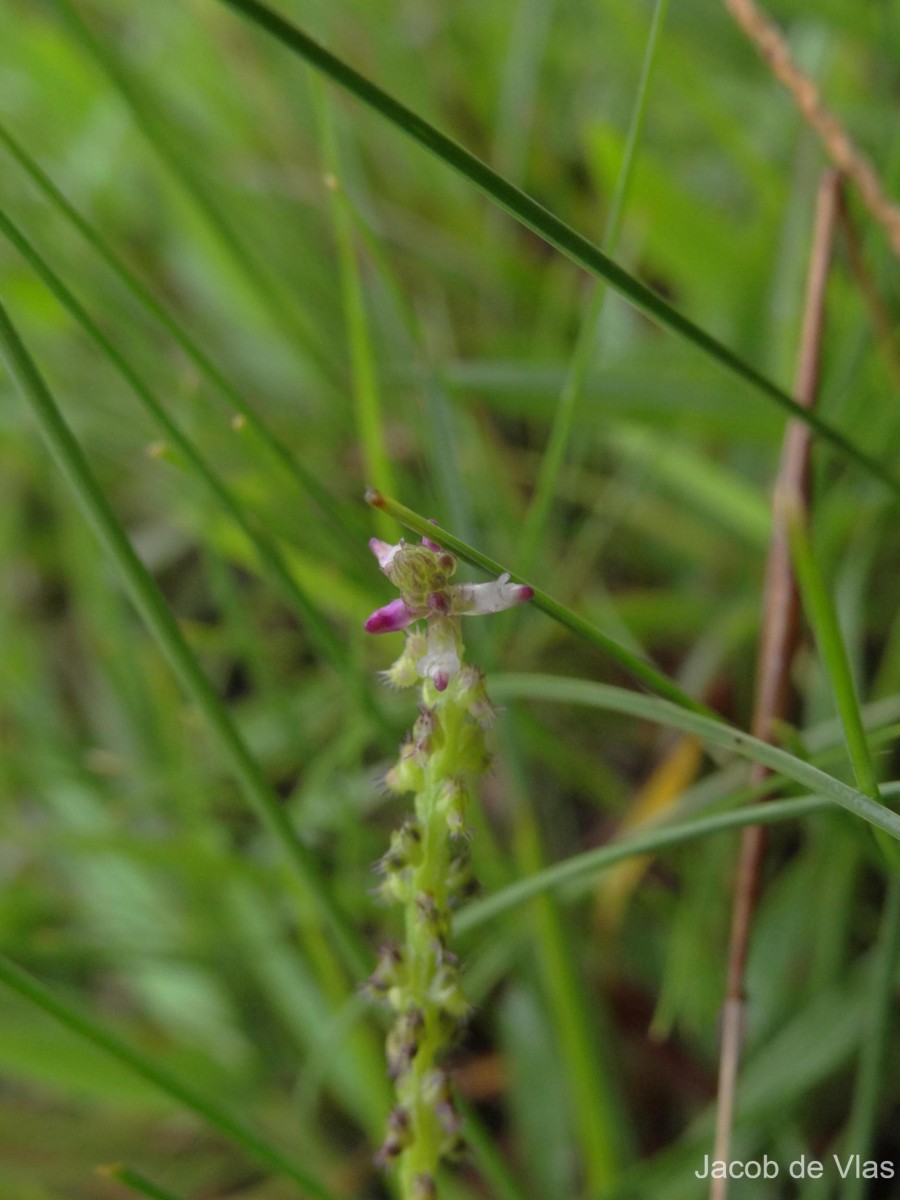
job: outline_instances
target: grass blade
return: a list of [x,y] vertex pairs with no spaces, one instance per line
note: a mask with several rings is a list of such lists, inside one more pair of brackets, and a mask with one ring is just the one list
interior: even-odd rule
[[114,251],[96,228],[80,213],[5,126],[0,122],[0,141],[44,195],[78,231],[135,299],[173,339],[201,374],[225,397],[253,431],[271,455],[294,480],[300,490],[316,503],[323,516],[343,532],[359,541],[367,536],[367,529],[355,511],[339,505],[312,473],[299,461],[261,418],[254,407],[234,385],[209,354],[204,351],[179,322]]
[[463,908],[454,920],[454,931],[461,933],[468,932],[525,903],[540,894],[578,882],[587,890],[601,872],[630,857],[651,853],[726,830],[745,827],[754,823],[774,824],[826,811],[830,806],[828,800],[817,797],[804,797],[785,801],[775,801],[757,808],[742,808],[672,825],[665,825],[574,856],[545,868]]
[[[581,325],[570,365],[556,409],[550,435],[539,471],[534,496],[525,518],[517,559],[520,569],[526,572],[531,569],[544,531],[571,439],[576,413],[595,354],[597,331],[608,292],[605,282],[598,282],[593,289]],[[637,148],[642,134],[653,67],[669,0],[657,0],[653,15],[624,152],[602,245],[603,252],[610,255],[615,253],[633,173]]]
[[286,565],[278,549],[251,524],[238,501],[175,422],[171,419],[160,401],[146,385],[130,362],[90,316],[74,295],[4,212],[0,208],[0,230],[33,268],[59,302],[74,318],[108,358],[158,426],[246,536],[263,565],[286,599],[295,609],[319,651],[339,668],[345,668],[348,660],[345,648],[303,591]]
[[799,510],[789,516],[789,529],[792,558],[803,605],[813,631],[831,687],[844,731],[848,753],[859,788],[874,800],[880,800],[878,780],[869,750],[850,664],[834,605],[814,556],[803,518]]
[[[605,1194],[616,1179],[630,1151],[627,1119],[623,1116],[622,1099],[600,1033],[596,1012],[586,1001],[586,994],[572,940],[554,896],[541,895],[529,912],[529,931],[542,989],[545,995],[571,1097],[574,1128],[577,1134],[587,1190],[592,1195]],[[544,869],[545,857],[534,797],[530,794],[528,773],[522,757],[517,716],[512,712],[506,724],[504,746],[507,769],[505,782],[512,800],[513,848],[518,875],[532,877]]]
[[151,1084],[195,1113],[213,1127],[243,1147],[261,1162],[294,1180],[308,1196],[324,1200],[334,1200],[333,1194],[322,1184],[237,1119],[157,1065],[151,1060],[60,1000],[34,977],[4,956],[0,955],[0,981],[82,1039],[88,1041]]
[[304,311],[247,243],[195,166],[195,160],[176,145],[160,119],[160,104],[155,98],[149,97],[103,41],[95,35],[72,0],[50,0],[67,27],[87,53],[97,64],[124,101],[142,132],[174,179],[187,195],[206,225],[245,281],[258,306],[285,337],[287,345],[299,342],[305,355],[324,378],[335,379],[336,365],[326,359],[321,344]]
[[547,675],[523,674],[491,677],[491,692],[499,699],[527,699],[586,705],[630,715],[696,735],[706,743],[769,767],[774,773],[801,784],[814,794],[826,797],[876,828],[883,830],[900,841],[900,815],[809,763],[721,721],[687,709],[664,699],[590,681]]
[[[355,419],[367,477],[383,490],[392,491],[392,471],[384,436],[384,428],[371,335],[356,247],[350,205],[343,186],[336,133],[329,99],[319,78],[312,77],[313,97],[319,120],[319,128],[340,268],[341,288],[352,371]],[[390,523],[379,513],[378,522],[380,535],[390,539],[395,532]]]
[[463,1135],[467,1145],[471,1148],[478,1170],[490,1187],[492,1195],[498,1200],[529,1200],[528,1194],[519,1184],[511,1172],[504,1155],[498,1147],[496,1136],[484,1125],[475,1110],[461,1097],[457,1097],[456,1102],[463,1119]]
[[[879,1098],[885,1078],[884,1066],[893,1007],[893,983],[900,946],[900,848],[876,829],[878,843],[893,872],[887,892],[868,1005],[868,1013],[844,1144],[847,1152],[866,1158],[872,1145]],[[844,730],[847,749],[859,788],[874,800],[881,801],[881,793],[865,730],[847,650],[832,597],[826,586],[814,554],[802,513],[798,510],[789,514],[788,523],[791,554],[803,605],[813,630]],[[843,1200],[860,1200],[865,1190],[864,1181],[851,1173],[841,1191]]]
[[208,722],[241,785],[250,806],[275,837],[296,872],[301,885],[331,927],[350,970],[358,980],[366,977],[368,958],[353,929],[332,898],[312,854],[300,840],[279,799],[247,747],[220,698],[205,675],[158,588],[137,555],[97,481],[80,446],[70,430],[3,306],[0,302],[0,344],[11,374],[15,379],[60,470],[67,479],[94,530],[117,567],[134,604],[174,670],[184,688]]
[[[886,1078],[891,1049],[891,1029],[895,1011],[894,993],[898,959],[900,955],[900,877],[895,873],[889,884],[882,920],[863,1026],[864,1032],[850,1116],[843,1142],[846,1154],[859,1154],[864,1161],[871,1151],[874,1141],[879,1100]],[[864,1177],[850,1174],[842,1190],[842,1200],[862,1200],[866,1190]]]
[[810,426],[826,441],[900,495],[900,482],[886,467],[813,412],[805,410],[789,394],[611,260],[604,252],[445,134],[371,82],[298,28],[256,0],[219,0],[274,36],[277,40],[407,134],[458,173],[466,177],[516,219],[596,277],[601,278],[647,316],[684,339],[794,417]]

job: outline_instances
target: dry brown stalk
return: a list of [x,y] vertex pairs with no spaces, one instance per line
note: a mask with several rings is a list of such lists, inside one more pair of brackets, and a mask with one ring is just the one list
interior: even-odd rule
[[[811,431],[806,424],[793,420],[786,426],[780,464],[773,497],[773,519],[767,564],[752,732],[757,738],[773,741],[778,723],[787,716],[790,694],[790,668],[798,642],[799,602],[789,553],[787,515],[789,511],[808,512],[809,502]],[[727,1161],[729,1157],[745,1014],[744,978],[751,928],[758,897],[765,846],[765,829],[751,825],[742,836],[735,881],[725,1000],[723,1006],[716,1125],[713,1159]],[[841,178],[837,171],[828,171],[819,188],[794,395],[800,404],[812,409],[816,399],[824,322],[825,294],[841,194]],[[710,1200],[726,1200],[727,1179],[711,1179]],[[755,763],[751,769],[751,782],[760,784],[769,774],[767,768]]]
[[778,28],[752,0],[724,0],[726,7],[743,31],[754,43],[776,77],[789,92],[802,116],[819,136],[829,157],[839,169],[856,187],[865,206],[874,220],[885,229],[893,252],[900,258],[900,207],[889,199],[878,175],[868,158],[856,147],[843,125],[824,104],[815,84],[793,61],[784,36]]

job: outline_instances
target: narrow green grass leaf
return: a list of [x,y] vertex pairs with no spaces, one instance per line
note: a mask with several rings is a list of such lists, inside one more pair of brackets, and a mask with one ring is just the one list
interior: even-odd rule
[[517,7],[509,38],[509,46],[503,67],[493,139],[493,155],[501,173],[518,182],[524,175],[529,154],[542,60],[546,53],[554,18],[557,0],[526,0]]
[[[885,1079],[884,1065],[893,1006],[893,987],[900,947],[900,848],[876,829],[877,840],[893,873],[888,887],[874,967],[873,981],[867,999],[867,1019],[844,1144],[846,1154],[858,1154],[865,1159],[873,1141],[879,1100]],[[849,658],[835,607],[816,560],[802,512],[789,512],[788,531],[793,564],[805,612],[811,624],[844,730],[847,749],[859,788],[875,801],[881,803],[881,791],[870,751]],[[842,1200],[861,1200],[865,1190],[864,1179],[851,1173],[841,1188]]]
[[648,472],[648,483],[672,493],[681,508],[682,501],[699,513],[704,521],[724,529],[754,550],[764,550],[768,545],[771,527],[771,514],[767,503],[759,491],[721,464],[714,462],[689,446],[671,437],[636,425],[614,422],[608,428],[607,441],[614,452]]
[[[367,477],[373,480],[378,488],[391,493],[393,474],[387,450],[377,378],[377,373],[350,208],[344,188],[334,121],[329,99],[320,80],[315,76],[311,81],[319,128],[340,267],[341,287],[351,362],[356,426]],[[391,522],[380,513],[377,518],[380,536],[390,538],[396,533]]]
[[340,504],[268,426],[251,403],[184,327],[115,252],[94,225],[82,215],[1,122],[0,141],[49,201],[78,231],[134,298],[174,340],[202,376],[218,389],[253,431],[273,458],[295,482],[299,489],[316,503],[323,516],[345,535],[358,541],[366,536],[366,527],[355,511]]
[[540,894],[578,882],[586,889],[602,871],[632,856],[652,853],[727,830],[742,828],[752,824],[774,824],[815,814],[830,809],[830,801],[817,797],[805,797],[786,801],[773,801],[764,805],[742,808],[672,825],[661,825],[647,832],[579,854],[545,868],[481,900],[469,904],[458,913],[454,920],[454,931],[466,933],[525,903]]
[[160,102],[146,92],[105,42],[95,35],[72,0],[50,0],[76,40],[101,69],[133,115],[136,124],[191,202],[218,243],[244,280],[259,307],[284,336],[287,344],[300,344],[306,357],[326,379],[336,377],[335,365],[328,361],[322,350],[322,343],[305,312],[244,239],[243,233],[227,215],[214,189],[203,179],[190,155],[177,145],[170,130],[160,118]]
[[248,520],[241,504],[167,412],[162,403],[146,384],[132,364],[92,318],[67,286],[4,212],[0,208],[0,230],[26,260],[59,302],[81,326],[110,361],[156,424],[241,530],[254,549],[260,563],[298,614],[317,649],[339,669],[346,669],[348,661],[346,648],[302,589],[285,564],[279,549]]
[[874,800],[880,800],[878,780],[869,750],[849,659],[834,605],[816,561],[802,515],[798,512],[789,515],[789,536],[794,568],[805,611],[813,630],[844,730],[848,752],[859,788]]
[[0,982],[37,1007],[77,1036],[89,1042],[195,1113],[214,1128],[243,1147],[262,1163],[294,1180],[308,1196],[324,1200],[334,1200],[333,1194],[314,1177],[292,1162],[242,1122],[173,1076],[153,1061],[59,999],[34,977],[4,956],[0,954]]
[[[694,700],[654,667],[599,630],[588,621],[554,599],[519,576],[512,574],[513,580],[530,585],[534,592],[532,603],[568,629],[594,645],[618,663],[640,683],[684,708],[701,713],[711,713],[705,706]],[[447,531],[391,498],[370,489],[367,495],[368,502],[382,508],[409,529],[432,538],[467,562],[495,575],[506,573],[503,566]]]
[[793,416],[810,426],[826,441],[900,495],[900,482],[885,466],[812,411],[805,409],[781,388],[611,260],[600,249],[442,132],[378,87],[294,25],[257,0],[219,0],[274,36],[277,40],[400,129],[457,172],[466,177],[516,219],[595,276],[603,279],[641,312],[683,338]]
[[[895,873],[889,883],[869,989],[866,999],[866,1016],[862,1024],[864,1033],[850,1116],[843,1140],[844,1155],[859,1154],[864,1161],[873,1147],[880,1099],[887,1076],[887,1065],[890,1060],[892,1027],[895,1010],[895,983],[900,952],[900,877]],[[851,1173],[843,1185],[841,1193],[842,1200],[861,1200],[868,1188],[864,1176]]]
[[443,366],[428,349],[428,341],[422,317],[411,302],[405,286],[393,269],[384,245],[347,194],[348,208],[355,225],[355,232],[376,270],[383,289],[381,297],[386,299],[397,316],[408,342],[405,354],[414,361],[418,359],[426,407],[426,427],[429,433],[424,448],[428,458],[429,470],[441,510],[452,514],[454,526],[471,541],[474,527],[471,501],[460,464],[460,432],[456,413],[449,398]]
[[252,809],[273,834],[296,872],[300,885],[329,924],[353,977],[360,980],[367,974],[368,958],[353,928],[332,897],[314,857],[299,838],[281,802],[248,749],[224,705],[204,673],[153,579],[140,561],[92,471],[87,460],[5,310],[0,303],[0,344],[11,374],[18,385],[61,472],[68,481],[97,536],[116,565],[133,602],[191,699],[204,715],[226,755]]
[[[586,993],[574,947],[554,896],[542,895],[529,913],[530,934],[566,1077],[588,1192],[593,1195],[605,1194],[629,1156],[628,1127],[614,1073],[604,1044],[593,1007],[586,1002]],[[514,714],[504,729],[504,757],[508,768],[506,782],[512,798],[513,846],[518,873],[530,877],[544,870],[545,857],[541,833]]]
[[[586,308],[567,375],[555,412],[550,435],[539,471],[533,499],[526,515],[517,556],[517,562],[522,572],[530,571],[537,555],[572,437],[576,414],[595,355],[597,334],[608,291],[604,280],[595,285]],[[623,157],[618,176],[602,245],[604,254],[615,255],[644,123],[654,63],[669,0],[657,0],[653,15]]]
[[809,763],[721,721],[684,708],[667,700],[591,681],[547,675],[523,674],[491,677],[491,691],[497,697],[503,699],[527,699],[583,705],[626,714],[694,734],[710,745],[763,764],[779,775],[800,783],[814,794],[823,796],[875,827],[900,840],[900,815]]

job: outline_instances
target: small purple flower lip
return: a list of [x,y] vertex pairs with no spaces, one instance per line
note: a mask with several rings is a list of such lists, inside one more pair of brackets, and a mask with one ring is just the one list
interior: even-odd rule
[[375,634],[394,632],[404,629],[421,615],[417,611],[410,609],[402,598],[397,598],[372,613],[365,623],[365,631]]

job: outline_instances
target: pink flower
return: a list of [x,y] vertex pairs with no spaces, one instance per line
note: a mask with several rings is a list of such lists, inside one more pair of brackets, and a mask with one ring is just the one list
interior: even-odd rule
[[430,539],[425,536],[419,545],[401,541],[394,546],[373,537],[369,543],[381,569],[399,589],[401,596],[375,611],[364,624],[368,633],[397,632],[422,619],[427,622],[426,653],[418,652],[414,662],[418,677],[431,678],[437,691],[443,691],[460,670],[461,651],[458,618],[499,612],[531,599],[535,593],[528,585],[511,583],[507,572],[493,582],[478,584],[451,584],[450,580],[456,569],[456,559]]
[[405,601],[401,598],[397,598],[372,613],[365,623],[366,632],[375,633],[395,632],[405,628],[420,617],[421,613],[408,607]]

